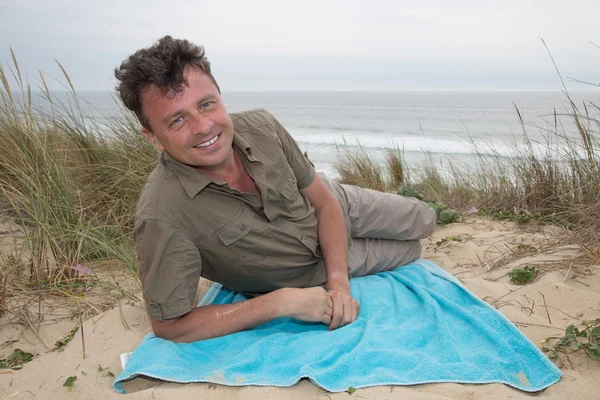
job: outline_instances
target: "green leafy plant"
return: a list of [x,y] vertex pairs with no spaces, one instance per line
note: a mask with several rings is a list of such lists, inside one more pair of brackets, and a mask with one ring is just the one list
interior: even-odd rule
[[536,268],[528,265],[523,268],[516,268],[509,272],[508,275],[510,278],[510,282],[521,285],[526,284],[532,281],[536,277],[538,272]]
[[442,244],[448,243],[452,241],[458,242],[462,242],[462,240],[460,237],[456,236],[448,236],[444,238],[443,238],[436,242],[436,245],[439,246],[444,245]]
[[429,202],[430,206],[433,208],[436,213],[437,218],[439,219],[441,212],[448,208],[446,206],[444,203],[440,202],[436,202],[432,201],[433,202]]
[[31,361],[33,358],[33,354],[25,352],[20,349],[15,349],[13,353],[6,359],[0,359],[0,369],[9,368],[14,370],[18,370],[22,369],[24,364]]
[[439,216],[438,217],[438,223],[443,224],[450,224],[456,222],[460,219],[460,215],[456,210],[450,209],[449,208],[440,212]]
[[434,210],[436,214],[438,224],[444,225],[456,222],[460,219],[460,214],[455,210],[447,207],[444,203],[426,198],[417,191],[418,190],[411,186],[402,186],[397,193],[398,194],[407,197],[411,197],[425,202],[429,204]]
[[497,210],[493,211],[487,210],[482,213],[496,219],[516,222],[521,224],[525,224],[534,221],[546,222],[550,223],[554,223],[558,225],[563,225],[560,220],[557,220],[554,216],[550,216],[539,213],[532,213],[523,211],[515,210]]
[[574,353],[579,351],[583,351],[591,358],[600,362],[600,318],[593,321],[584,321],[580,326],[570,325],[566,328],[564,337],[550,337],[542,340],[542,345],[551,340],[557,340],[552,347],[542,347],[542,350],[547,353],[548,357],[553,360],[558,359],[559,353],[566,354]]
[[403,186],[398,190],[397,194],[407,197],[418,198],[416,199],[422,200],[424,199],[422,195],[419,194],[417,190],[414,187],[410,186]]
[[533,246],[524,244],[519,244],[517,247],[517,249],[525,252],[533,253],[537,251],[537,248]]
[[77,376],[71,376],[70,378],[69,376],[63,384],[63,386],[68,388],[70,392],[72,390],[74,383],[77,379]]
[[56,350],[60,349],[68,344],[73,338],[75,334],[79,329],[79,325],[77,325],[61,340],[57,341],[54,346],[54,350]]
[[447,207],[443,202],[435,201],[430,199],[424,198],[423,200],[431,206],[434,210],[436,214],[437,218],[437,223],[443,225],[452,223],[457,222],[460,218],[460,214],[455,210]]
[[102,378],[103,377],[108,377],[106,376],[113,378],[115,377],[114,373],[112,373],[109,369],[108,371],[108,367],[104,368],[100,365],[98,367],[98,373],[101,373]]

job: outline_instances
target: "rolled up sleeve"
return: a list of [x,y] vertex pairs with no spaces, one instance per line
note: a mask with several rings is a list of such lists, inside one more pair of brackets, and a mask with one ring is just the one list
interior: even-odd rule
[[194,243],[181,232],[168,223],[151,219],[147,219],[135,224],[134,235],[138,256],[140,277],[143,288],[143,295],[146,302],[149,315],[156,321],[175,318],[184,315],[193,309],[198,284],[202,269],[202,262],[200,254]]

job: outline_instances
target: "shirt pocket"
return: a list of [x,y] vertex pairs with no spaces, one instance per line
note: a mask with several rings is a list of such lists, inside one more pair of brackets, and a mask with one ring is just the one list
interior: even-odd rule
[[310,206],[305,198],[299,190],[297,186],[297,182],[292,172],[288,171],[279,184],[277,190],[285,199],[284,202],[285,206],[284,207],[292,216],[297,217],[305,216],[309,212]]
[[273,246],[273,240],[267,225],[259,220],[248,206],[242,206],[228,223],[224,227],[217,231],[217,235],[221,241],[240,261],[246,265],[259,266],[265,263],[265,258],[269,253],[269,246]]

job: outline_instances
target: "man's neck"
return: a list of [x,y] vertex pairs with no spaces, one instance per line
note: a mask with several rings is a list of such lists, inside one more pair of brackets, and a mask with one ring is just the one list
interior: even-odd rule
[[239,180],[240,174],[244,173],[244,166],[242,160],[240,159],[234,146],[232,146],[231,153],[227,164],[220,168],[216,170],[207,170],[198,168],[199,171],[213,179],[228,183],[234,183]]

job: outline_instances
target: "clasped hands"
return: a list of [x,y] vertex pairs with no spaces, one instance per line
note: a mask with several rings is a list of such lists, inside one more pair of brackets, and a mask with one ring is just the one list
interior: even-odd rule
[[351,296],[349,284],[347,288],[342,287],[338,288],[328,289],[325,293],[330,297],[331,311],[331,319],[329,323],[329,330],[333,330],[340,327],[347,325],[355,321],[359,315],[360,303]]
[[292,301],[294,312],[289,315],[301,321],[314,322],[320,322],[328,326],[330,331],[349,324],[353,322],[357,319],[360,309],[360,304],[351,295],[348,281],[337,284],[329,282],[326,290],[321,287],[315,287],[303,289],[290,289],[295,292]]

